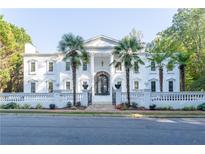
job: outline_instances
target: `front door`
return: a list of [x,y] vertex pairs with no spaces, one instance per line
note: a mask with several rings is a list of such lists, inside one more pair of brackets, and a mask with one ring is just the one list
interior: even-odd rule
[[109,95],[109,74],[105,72],[98,72],[95,77],[95,95]]

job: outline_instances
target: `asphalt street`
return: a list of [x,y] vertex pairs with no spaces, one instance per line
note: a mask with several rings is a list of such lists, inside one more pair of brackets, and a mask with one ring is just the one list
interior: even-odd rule
[[108,145],[123,145],[127,144],[136,145],[140,144],[151,145],[162,145],[167,144],[171,145],[190,144],[205,144],[205,118],[175,118],[165,119],[155,118],[140,119],[117,117],[81,117],[59,116],[51,116],[17,115],[0,115],[0,144],[7,145],[21,144],[36,145],[42,144],[55,145],[99,145],[103,144]]

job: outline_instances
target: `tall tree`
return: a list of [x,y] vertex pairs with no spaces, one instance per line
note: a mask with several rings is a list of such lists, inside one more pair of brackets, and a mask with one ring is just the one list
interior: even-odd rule
[[186,52],[176,52],[175,54],[174,52],[172,56],[170,56],[170,59],[168,63],[167,67],[171,69],[173,68],[175,64],[179,65],[180,75],[180,87],[181,91],[185,91],[186,89],[186,67],[190,59],[190,53]]
[[165,52],[167,47],[166,40],[161,39],[161,37],[157,37],[155,40],[150,43],[147,44],[146,48],[146,52],[150,53],[150,57],[148,58],[150,62],[154,62],[159,71],[159,78],[160,88],[160,92],[163,92],[163,70],[164,66],[166,66],[165,60],[169,57],[170,53],[169,52]]
[[[166,29],[161,32],[159,32],[157,37],[161,37],[159,38],[164,42],[164,46],[166,46],[166,50],[162,50],[162,52],[174,53],[182,58],[183,56],[187,56],[183,54],[186,53],[188,54],[187,57],[190,53],[190,57],[186,64],[187,65],[183,65],[180,69],[181,74],[181,78],[184,75],[183,79],[180,80],[187,80],[185,85],[185,81],[181,82],[181,86],[186,86],[186,88],[187,89],[192,90],[193,84],[195,83],[194,81],[201,77],[201,75],[205,70],[205,9],[178,9],[177,13],[173,16],[172,25]],[[183,67],[186,66],[186,72],[182,73],[185,68]],[[179,64],[179,59],[177,60]],[[185,88],[183,88],[181,89],[184,90]],[[178,54],[175,53],[180,53]]]
[[73,105],[76,106],[76,71],[79,66],[83,64],[81,63],[89,63],[89,55],[87,51],[85,50],[84,45],[84,41],[82,37],[73,35],[74,34],[68,33],[63,35],[62,38],[59,43],[58,49],[65,54],[64,60],[69,59],[71,63],[72,69],[73,88]]
[[144,44],[141,39],[141,35],[140,33],[133,30],[130,34],[122,39],[114,49],[112,53],[116,58],[114,60],[111,64],[117,66],[120,64],[125,67],[126,73],[126,84],[127,96],[128,106],[130,106],[130,69],[134,68],[135,65],[144,64],[144,63],[140,57],[139,55],[139,51],[144,48]]
[[31,43],[31,39],[30,37],[23,28],[20,28],[10,23],[6,22],[3,18],[3,16],[0,16],[0,60],[1,58],[0,65],[0,92],[4,91],[7,92],[16,92],[23,91],[23,58],[24,46],[27,42]]
[[193,78],[193,79],[197,79],[200,75],[205,69],[205,10],[204,8],[202,9],[178,9],[178,12],[174,15],[172,25],[173,32],[176,34],[175,40],[176,39],[181,42],[183,46],[186,51],[191,53],[191,61],[188,67],[191,67],[190,73]]

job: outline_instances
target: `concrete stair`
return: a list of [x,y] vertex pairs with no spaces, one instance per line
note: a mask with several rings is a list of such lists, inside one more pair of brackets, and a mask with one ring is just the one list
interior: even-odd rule
[[86,111],[96,111],[109,112],[116,111],[115,106],[111,104],[93,104],[91,105],[86,108]]

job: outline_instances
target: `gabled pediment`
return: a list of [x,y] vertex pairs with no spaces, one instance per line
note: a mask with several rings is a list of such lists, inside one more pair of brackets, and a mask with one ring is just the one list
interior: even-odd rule
[[100,48],[113,47],[117,45],[118,42],[119,41],[112,38],[102,35],[95,37],[90,39],[85,42],[85,47],[92,48]]

